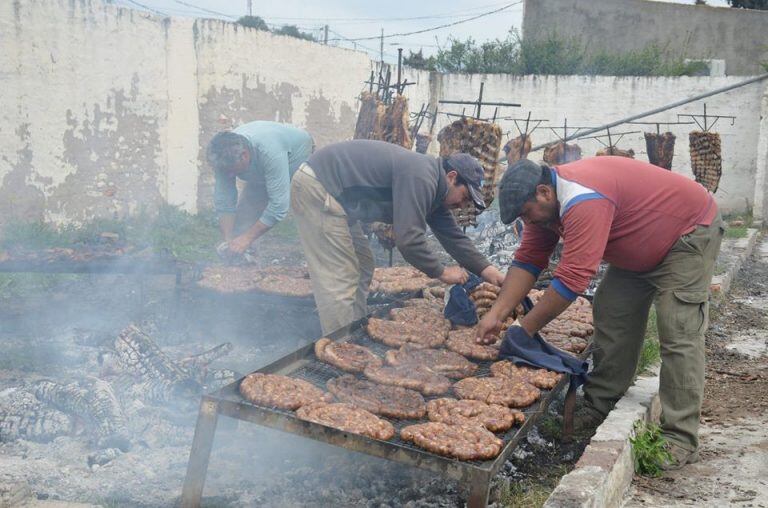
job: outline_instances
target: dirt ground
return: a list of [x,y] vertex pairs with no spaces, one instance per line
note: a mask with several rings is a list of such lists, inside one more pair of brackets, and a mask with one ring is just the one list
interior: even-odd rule
[[700,462],[655,479],[636,477],[625,507],[654,506],[723,506],[768,507],[768,240],[763,240],[752,259],[740,272],[730,296],[712,315],[712,325],[707,336],[707,361],[705,397],[702,414]]

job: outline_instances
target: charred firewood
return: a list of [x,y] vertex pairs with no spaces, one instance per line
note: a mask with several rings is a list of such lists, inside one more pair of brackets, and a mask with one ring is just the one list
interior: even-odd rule
[[206,370],[210,364],[218,359],[227,355],[233,350],[233,345],[229,342],[221,344],[201,353],[184,358],[179,361],[180,366],[189,372],[202,371]]
[[130,447],[130,442],[126,436],[125,417],[122,409],[112,389],[108,383],[97,379],[91,378],[81,385],[77,383],[61,384],[53,381],[45,380],[36,383],[35,395],[40,401],[50,404],[59,410],[83,421],[88,429],[92,429],[95,434],[96,444],[100,447],[108,447],[117,446],[127,451]]
[[172,383],[181,381],[189,378],[189,374],[166,355],[149,336],[133,325],[129,325],[120,334],[114,343],[118,364],[122,371],[134,375],[138,381],[157,380],[165,380]]
[[62,412],[47,406],[38,399],[31,393],[22,389],[18,389],[0,399],[0,442],[7,442],[21,439],[39,442],[48,442],[59,436],[70,435],[74,433],[74,423],[71,417]]

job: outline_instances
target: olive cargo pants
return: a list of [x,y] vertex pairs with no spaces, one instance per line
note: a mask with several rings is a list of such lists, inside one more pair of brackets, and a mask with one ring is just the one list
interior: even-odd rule
[[661,355],[660,391],[662,432],[667,439],[689,451],[698,449],[698,429],[704,385],[705,353],[704,334],[708,326],[709,288],[724,231],[719,212],[710,226],[699,226],[692,232],[681,237],[658,266],[649,272],[635,272],[609,267],[594,297],[594,367],[584,388],[586,403],[605,416],[632,383],[641,352],[650,308],[655,298]]
[[374,258],[367,239],[358,221],[349,225],[347,214],[337,200],[333,198],[316,178],[311,168],[305,162],[294,175],[291,186],[291,209],[295,218],[313,286],[313,290],[323,333],[328,334],[367,315],[367,296],[374,269]]

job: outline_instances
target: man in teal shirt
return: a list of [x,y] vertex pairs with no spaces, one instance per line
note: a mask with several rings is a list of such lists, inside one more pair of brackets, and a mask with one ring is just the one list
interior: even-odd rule
[[[286,124],[266,121],[254,121],[240,126],[232,131],[221,132],[215,135],[208,146],[207,159],[215,171],[214,205],[219,217],[220,228],[228,250],[234,254],[243,254],[252,243],[286,216],[289,206],[290,179],[300,164],[307,160],[313,149],[313,140],[306,131]],[[237,178],[244,181],[245,185],[238,199]]]

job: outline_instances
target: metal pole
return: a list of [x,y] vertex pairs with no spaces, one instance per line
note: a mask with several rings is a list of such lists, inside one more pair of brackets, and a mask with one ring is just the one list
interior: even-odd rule
[[481,108],[483,95],[484,87],[484,82],[481,82],[480,90],[479,92],[479,96],[476,108],[476,119],[480,119]]
[[248,16],[252,16],[252,0],[248,0],[247,3]]
[[402,64],[402,54],[403,50],[402,48],[398,48],[398,57],[397,80],[397,95],[401,95],[401,84]]
[[[768,73],[763,74],[738,83],[717,89],[685,99],[657,108],[597,127],[582,132],[578,132],[572,136],[562,140],[564,142],[586,136],[619,125],[636,120],[671,109],[715,95],[722,93],[767,79],[768,79]],[[533,147],[531,151],[538,151],[558,142],[550,142]]]
[[328,25],[324,25],[324,29],[323,44],[326,45],[328,44],[328,35],[329,27]]
[[383,62],[383,57],[384,39],[384,30],[385,29],[381,28],[380,45],[380,61]]

